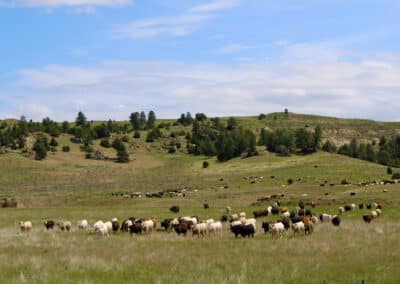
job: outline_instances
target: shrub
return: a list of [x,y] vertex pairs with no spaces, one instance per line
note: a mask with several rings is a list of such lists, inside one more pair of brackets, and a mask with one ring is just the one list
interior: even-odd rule
[[70,146],[66,145],[65,144],[62,148],[62,151],[65,152],[70,152]]
[[209,162],[207,161],[203,161],[203,168],[208,168],[209,166]]
[[176,153],[176,149],[175,146],[170,146],[168,152],[170,154]]
[[134,133],[133,137],[136,139],[139,139],[141,136],[140,131],[136,130]]
[[400,179],[400,173],[395,173],[392,175],[392,179]]
[[129,140],[128,135],[127,137],[126,135],[122,137],[122,141],[124,142],[128,142]]
[[81,143],[81,139],[76,137],[71,137],[70,140],[72,143],[80,144]]
[[50,142],[49,145],[53,147],[57,147],[58,145],[58,144],[57,140],[53,137]]
[[111,146],[109,139],[105,139],[107,138],[103,139],[100,141],[100,146],[104,147],[105,148],[110,148]]
[[293,184],[293,179],[291,178],[290,177],[287,181],[288,184],[291,185]]
[[342,185],[347,185],[350,183],[345,179],[344,178],[341,182]]

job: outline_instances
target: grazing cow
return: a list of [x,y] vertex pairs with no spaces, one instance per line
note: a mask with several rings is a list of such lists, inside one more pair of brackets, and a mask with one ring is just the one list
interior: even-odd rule
[[229,221],[231,222],[239,220],[239,215],[235,213],[236,214],[231,214],[229,217]]
[[277,215],[281,212],[280,211],[278,207],[272,207],[271,210],[271,214],[273,215]]
[[239,218],[246,218],[246,213],[244,212],[240,212],[239,214]]
[[31,231],[32,227],[32,222],[30,221],[21,221],[19,224],[21,233],[29,233]]
[[371,214],[367,214],[369,215],[363,215],[363,219],[365,223],[366,222],[368,224],[372,221],[373,217]]
[[284,224],[282,222],[278,222],[272,225],[270,231],[271,229],[271,233],[273,237],[278,237],[282,235],[285,230]]
[[351,211],[353,209],[351,205],[345,205],[344,207],[345,211]]
[[264,210],[260,209],[262,210],[254,211],[253,214],[254,218],[262,217],[267,216],[268,216],[268,210]]
[[376,209],[375,211],[377,212],[378,216],[380,216],[382,212],[381,209]]
[[221,236],[222,234],[222,223],[219,221],[212,223],[209,228],[209,234],[211,234],[211,233],[215,235]]
[[262,227],[266,235],[269,231],[270,229],[270,227],[272,224],[273,223],[269,221],[265,221],[262,223]]
[[304,209],[305,206],[303,201],[301,201],[298,203],[298,207],[301,209]]
[[231,228],[235,226],[243,224],[242,223],[242,221],[240,220],[235,220],[237,221],[232,221],[230,224],[230,226]]
[[321,222],[324,223],[330,222],[332,219],[332,215],[331,215],[324,213],[319,216],[321,217],[319,217]]
[[358,206],[360,210],[364,208],[364,204],[359,204]]
[[161,223],[161,227],[165,229],[166,230],[170,229],[171,227],[171,221],[174,219],[164,219]]
[[106,223],[100,222],[95,223],[97,224],[97,225],[95,229],[96,234],[103,237],[108,237],[109,235],[108,225],[107,227]]
[[377,204],[376,208],[382,210],[383,209],[383,205],[381,204]]
[[370,204],[368,204],[366,205],[367,209],[371,209],[372,207],[372,205]]
[[333,216],[332,220],[332,224],[335,226],[339,226],[341,222],[340,218],[337,216]]
[[312,216],[310,219],[314,225],[318,224],[319,220],[316,216]]
[[220,221],[224,223],[228,221],[228,216],[227,215],[223,215],[222,217],[221,215]]
[[203,205],[204,209],[209,209],[209,204],[208,203],[204,203]]
[[113,232],[117,232],[120,228],[120,224],[118,219],[117,218],[113,218],[111,221],[112,225],[112,230]]
[[227,206],[226,208],[226,212],[229,214],[231,211],[232,210],[230,206]]
[[184,223],[181,223],[173,225],[173,227],[175,231],[178,235],[183,234],[185,237],[187,233],[187,232],[189,229],[188,224]]
[[63,221],[57,224],[61,231],[65,231],[68,232],[70,231],[72,227],[72,223],[69,221]]
[[123,231],[129,232],[130,230],[131,225],[132,227],[134,220],[135,222],[135,217],[130,217],[122,222],[120,230]]
[[130,233],[131,235],[135,234],[137,235],[142,234],[142,223],[141,221],[137,221],[135,222],[129,227]]
[[56,223],[52,220],[46,220],[44,223],[44,224],[46,228],[46,230],[50,230],[50,229],[52,230],[54,228],[55,224]]
[[242,224],[247,225],[253,225],[255,231],[257,230],[256,225],[256,220],[255,218],[252,218],[248,219],[242,220]]
[[378,217],[378,212],[377,214],[376,210],[375,210],[371,212],[371,215],[374,219]]
[[254,237],[255,230],[253,225],[252,224],[246,225],[241,224],[239,225],[234,226],[231,228],[231,232],[235,235],[236,239],[240,234],[243,238],[249,237],[247,238]]
[[287,212],[282,213],[282,218],[290,218],[290,212],[286,211]]
[[339,210],[339,214],[341,214],[346,210],[342,207],[339,207],[338,212]]
[[78,229],[80,230],[84,230],[88,228],[88,221],[86,220],[81,220],[77,222]]
[[312,221],[304,223],[305,227],[305,234],[308,235],[312,234],[314,229],[314,223]]
[[357,206],[355,205],[357,204],[352,203],[351,206],[352,210],[355,210]]
[[142,227],[146,234],[149,233],[151,233],[155,227],[154,221],[152,220],[144,220],[142,223]]
[[294,235],[301,234],[299,233],[305,234],[305,225],[301,220],[300,222],[294,223],[292,226],[292,228]]
[[169,210],[174,213],[178,213],[180,211],[180,207],[175,205],[175,206],[170,207],[170,209]]
[[197,235],[198,237],[202,236],[203,237],[208,235],[209,228],[207,223],[200,223],[195,225],[194,225],[192,229],[192,236]]
[[289,218],[285,218],[286,217],[282,218],[283,219],[277,221],[277,222],[281,222],[284,226],[285,230],[288,230],[289,229],[291,224],[291,220]]

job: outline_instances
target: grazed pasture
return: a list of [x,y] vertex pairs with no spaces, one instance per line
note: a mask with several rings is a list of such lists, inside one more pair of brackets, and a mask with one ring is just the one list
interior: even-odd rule
[[[211,159],[209,169],[202,169],[202,163],[206,158],[178,154],[174,156],[141,150],[134,155],[136,160],[126,165],[83,159],[78,149],[73,149],[70,154],[58,153],[44,162],[36,162],[14,154],[0,155],[0,190],[3,197],[17,197],[21,208],[0,210],[0,250],[1,280],[10,283],[118,283],[124,282],[147,283],[320,283],[360,283],[363,279],[368,283],[395,283],[399,281],[400,250],[398,251],[400,191],[400,185],[365,187],[339,185],[343,178],[352,183],[388,179],[385,167],[336,155],[321,153],[309,156],[296,156],[282,158],[267,154],[248,159],[236,159],[226,163],[219,163]],[[294,238],[289,231],[282,239],[274,240],[259,229],[255,238],[249,240],[235,239],[225,226],[222,238],[212,237],[203,239],[178,237],[175,233],[157,232],[147,236],[131,236],[124,232],[102,239],[87,232],[74,231],[69,233],[44,232],[43,220],[50,219],[75,221],[86,218],[92,223],[100,219],[109,220],[113,217],[153,217],[161,220],[172,216],[197,215],[202,219],[210,217],[218,220],[229,204],[235,212],[246,211],[249,216],[254,210],[267,207],[268,202],[257,203],[257,198],[283,192],[282,206],[293,208],[301,198],[305,202],[316,201],[319,205],[313,210],[314,214],[336,213],[338,207],[347,203],[364,203],[376,201],[384,204],[383,214],[367,226],[360,218],[367,210],[357,210],[343,214],[341,227],[337,228],[329,224],[319,225],[311,236]],[[113,191],[153,191],[188,188],[186,198],[134,199],[110,196]],[[32,220],[35,229],[28,236],[20,235],[17,224],[19,220]],[[171,205],[179,205],[182,211],[176,215],[168,210]],[[265,177],[254,184],[250,184],[250,176]],[[202,206],[207,199],[211,209],[204,210]],[[294,185],[286,185],[289,178],[294,180]],[[279,217],[268,217],[259,220],[274,220]],[[326,179],[329,185],[321,187]],[[356,192],[356,196],[350,196],[350,192]],[[220,189],[227,184],[228,189]]]

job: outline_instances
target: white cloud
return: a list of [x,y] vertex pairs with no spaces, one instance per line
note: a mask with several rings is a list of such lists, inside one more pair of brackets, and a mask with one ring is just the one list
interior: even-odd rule
[[196,6],[190,9],[189,11],[192,12],[212,12],[229,8],[232,8],[238,5],[240,1],[238,0],[218,0],[202,5]]
[[234,7],[239,4],[239,1],[233,0],[217,0],[204,5],[193,7],[178,15],[166,17],[161,17],[139,20],[119,26],[114,30],[115,38],[119,39],[124,38],[130,38],[134,39],[143,38],[148,38],[162,35],[178,37],[181,36],[185,36],[192,33],[198,29],[204,24],[210,20],[216,17],[215,12]]
[[143,20],[138,21],[128,24],[122,26],[118,28],[115,32],[116,38],[143,38],[152,37],[160,35],[179,36],[184,36],[191,33],[197,29],[200,25],[208,20],[213,17],[211,15],[201,14],[187,14],[174,17],[162,17]]
[[[133,0],[17,0],[13,1],[10,1],[8,4],[11,6],[37,7],[55,8],[64,6],[65,7],[70,6],[68,7],[89,6],[121,6],[130,4]],[[3,5],[8,3],[3,1]]]
[[[104,62],[91,68],[72,66],[49,65],[39,69],[28,69],[19,71],[19,80],[5,87],[7,100],[13,106],[9,109],[17,117],[24,113],[28,118],[40,119],[46,114],[57,120],[72,119],[81,108],[92,119],[126,119],[132,111],[154,109],[160,117],[176,117],[183,112],[205,112],[209,115],[252,115],[262,112],[279,111],[286,107],[296,112],[353,117],[364,117],[385,120],[399,120],[397,97],[400,92],[400,62],[371,58],[355,62],[325,61],[319,62],[295,61],[291,62],[223,65],[215,64],[160,62],[137,62],[115,61]],[[41,107],[19,108],[25,105]]]

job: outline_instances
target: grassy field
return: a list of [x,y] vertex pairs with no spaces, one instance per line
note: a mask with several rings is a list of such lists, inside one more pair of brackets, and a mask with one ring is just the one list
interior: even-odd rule
[[[383,166],[334,154],[320,153],[307,156],[278,157],[262,151],[260,156],[220,163],[215,158],[197,157],[179,153],[170,156],[163,147],[167,140],[152,144],[145,144],[144,139],[128,141],[132,160],[128,165],[106,161],[86,160],[78,145],[69,142],[69,136],[60,136],[59,145],[71,145],[71,153],[56,152],[41,163],[12,152],[0,156],[0,198],[13,197],[18,200],[18,208],[0,208],[0,283],[258,283],[362,283],[399,283],[400,254],[398,237],[400,232],[400,185],[360,187],[355,184],[362,182],[382,181],[390,178]],[[293,209],[300,200],[319,204],[312,210],[315,215],[325,212],[335,215],[339,206],[350,203],[367,203],[375,201],[384,204],[383,214],[367,226],[360,217],[368,210],[356,210],[342,215],[342,225],[337,228],[329,224],[319,225],[311,236],[294,238],[290,231],[281,239],[276,240],[258,230],[255,238],[249,240],[235,239],[225,226],[222,237],[211,237],[203,239],[179,237],[174,233],[158,231],[146,236],[130,236],[124,233],[119,233],[103,239],[89,233],[77,231],[76,226],[71,233],[44,232],[43,221],[47,219],[76,221],[87,218],[91,224],[100,219],[105,221],[115,217],[122,219],[130,216],[162,219],[176,216],[197,215],[202,219],[209,218],[219,219],[225,212],[225,206],[231,206],[234,212],[245,211],[249,216],[254,210],[268,207],[268,202],[260,203],[256,199],[273,194],[284,194],[281,205]],[[155,192],[187,188],[186,197],[145,198],[132,199],[111,195],[115,192]],[[323,120],[313,117],[290,115],[292,123],[313,125],[317,122],[342,126],[329,118]],[[247,118],[239,118],[241,125],[247,124],[256,128],[274,123],[270,115],[263,121]],[[384,132],[395,132],[397,126],[372,122],[364,122],[378,125],[368,140]],[[20,234],[17,223],[22,220],[32,220],[35,229],[27,236]],[[359,129],[359,133],[364,133],[358,122],[349,120],[346,125]],[[179,205],[182,211],[176,215],[168,210],[171,205]],[[209,160],[210,168],[202,169],[202,163]],[[114,150],[101,150],[110,156],[115,155]],[[249,181],[254,177],[264,177],[253,184]],[[259,228],[262,220],[276,220],[277,216],[260,219]],[[348,186],[340,185],[344,179],[353,184]],[[210,205],[210,209],[202,209],[206,200]],[[284,125],[283,117],[275,122]],[[294,184],[288,185],[288,179],[292,179]],[[96,140],[94,148],[99,147]]]

